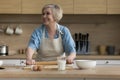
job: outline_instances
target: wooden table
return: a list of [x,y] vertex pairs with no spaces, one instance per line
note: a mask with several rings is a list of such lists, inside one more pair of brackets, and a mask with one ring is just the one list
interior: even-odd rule
[[71,68],[71,70],[59,71],[57,69],[45,70],[39,71],[23,70],[22,67],[6,67],[6,69],[0,70],[0,78],[115,78],[113,79],[119,78],[120,80],[120,66],[96,66],[96,68],[94,69],[87,69],[83,70],[77,69],[72,70]]

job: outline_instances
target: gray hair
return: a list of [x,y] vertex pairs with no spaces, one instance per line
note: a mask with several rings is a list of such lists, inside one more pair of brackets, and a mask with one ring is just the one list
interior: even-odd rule
[[49,4],[45,5],[42,9],[42,13],[46,8],[51,8],[53,14],[53,18],[54,18],[56,22],[58,22],[62,19],[63,15],[63,11],[60,6],[59,6],[55,4]]

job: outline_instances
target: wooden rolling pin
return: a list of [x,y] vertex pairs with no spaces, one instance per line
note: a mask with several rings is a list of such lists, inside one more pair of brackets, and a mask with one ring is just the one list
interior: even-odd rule
[[57,65],[57,61],[42,61],[40,62],[36,62],[35,65]]
[[[57,61],[42,61],[40,62],[35,62],[35,65],[57,65]],[[69,64],[68,62],[67,64]]]

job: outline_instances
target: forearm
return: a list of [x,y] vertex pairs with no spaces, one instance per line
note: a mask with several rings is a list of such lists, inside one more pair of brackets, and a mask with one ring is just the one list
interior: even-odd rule
[[33,49],[29,48],[27,48],[26,59],[28,60],[32,60],[32,57],[35,51]]

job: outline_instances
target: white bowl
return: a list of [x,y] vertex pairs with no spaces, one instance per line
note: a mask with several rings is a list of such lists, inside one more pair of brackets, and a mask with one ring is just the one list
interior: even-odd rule
[[0,60],[0,66],[2,66],[3,62],[4,61]]
[[78,68],[83,69],[89,69],[97,67],[96,66],[96,61],[94,60],[75,60],[75,62]]

